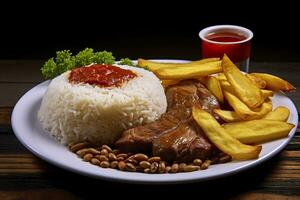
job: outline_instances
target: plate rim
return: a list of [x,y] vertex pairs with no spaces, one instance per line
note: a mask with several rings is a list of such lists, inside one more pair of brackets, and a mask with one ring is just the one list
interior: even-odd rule
[[[148,184],[174,184],[190,182],[197,182],[215,179],[231,175],[242,172],[258,165],[270,159],[280,152],[290,141],[295,135],[299,119],[298,118],[298,112],[294,103],[289,97],[285,96],[284,97],[291,105],[293,110],[296,111],[296,120],[297,122],[294,127],[289,134],[289,137],[285,139],[282,143],[263,157],[252,161],[246,164],[232,169],[224,173],[219,174],[200,178],[196,176],[197,177],[190,177],[184,178],[187,173],[180,177],[180,180],[174,179],[163,179],[165,180],[149,179],[146,180],[134,178],[134,176],[128,176],[128,178],[119,177],[113,176],[110,177],[106,175],[100,174],[89,173],[89,172],[72,167],[59,162],[56,160],[50,159],[44,155],[39,152],[35,147],[33,147],[26,142],[19,131],[16,120],[18,119],[18,112],[21,108],[20,107],[27,96],[34,91],[45,85],[45,91],[51,80],[47,80],[38,84],[26,92],[18,101],[14,107],[11,118],[11,125],[14,133],[17,138],[21,143],[24,146],[32,153],[38,157],[54,165],[64,169],[64,170],[71,171],[75,173],[94,178],[112,181],[131,183]],[[153,60],[166,62],[179,61],[184,62],[188,62],[188,60],[159,59],[150,59]],[[160,174],[160,176],[165,176],[174,175],[176,174]],[[147,176],[157,176],[151,174],[147,174]],[[132,172],[122,172],[128,174],[128,173],[132,174]],[[192,172],[188,174],[195,173],[196,172]]]

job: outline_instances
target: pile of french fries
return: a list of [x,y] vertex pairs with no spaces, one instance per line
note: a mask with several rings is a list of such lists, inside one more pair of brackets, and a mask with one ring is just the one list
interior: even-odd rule
[[225,55],[222,59],[216,58],[212,58],[204,59],[187,63],[162,63],[141,59],[138,60],[138,65],[142,67],[146,67],[160,78],[162,83],[165,88],[182,80],[187,79],[197,79],[205,85],[219,101],[223,105],[231,105],[229,110],[217,109],[213,111],[225,122],[221,124],[210,114],[203,110],[198,106],[194,106],[192,111],[193,117],[213,144],[215,144],[220,150],[229,155],[236,160],[245,160],[258,158],[262,148],[259,144],[288,136],[291,130],[296,125],[287,123],[290,113],[288,108],[281,106],[273,109],[271,98],[275,92],[288,92],[296,89],[288,82],[276,76],[263,73],[254,73],[248,74],[241,72],[237,66]]

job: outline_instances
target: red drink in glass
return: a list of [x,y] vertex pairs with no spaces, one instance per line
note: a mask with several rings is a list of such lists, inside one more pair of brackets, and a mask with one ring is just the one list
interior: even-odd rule
[[205,58],[214,57],[218,57],[222,58],[224,53],[228,55],[230,59],[234,62],[244,71],[248,72],[250,52],[251,48],[251,44],[250,40],[253,38],[253,33],[249,30],[245,28],[239,26],[225,25],[220,25],[218,26],[214,26],[206,28],[200,31],[199,35],[202,40],[202,57]]

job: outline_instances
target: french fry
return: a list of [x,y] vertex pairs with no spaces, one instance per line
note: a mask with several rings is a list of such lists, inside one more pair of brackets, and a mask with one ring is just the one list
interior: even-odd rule
[[159,70],[163,68],[172,67],[187,67],[192,66],[199,65],[210,62],[215,61],[221,60],[218,58],[210,58],[194,61],[186,63],[168,63],[156,62],[148,60],[146,60],[141,58],[139,59],[138,60],[138,66],[142,67],[146,67],[151,71],[155,71]]
[[239,117],[244,120],[260,119],[272,110],[272,105],[271,101],[265,102],[258,108],[251,109],[234,95],[228,91],[224,90],[223,93],[226,99],[231,106]]
[[239,116],[235,111],[231,111],[218,109],[215,109],[214,111],[223,121],[228,122],[235,122],[243,120],[239,117]]
[[256,76],[249,74],[245,74],[258,88],[263,89],[266,87],[266,81]]
[[290,113],[289,109],[285,107],[281,106],[278,107],[274,110],[270,112],[261,119],[273,120],[285,122],[288,120]]
[[224,99],[222,89],[219,80],[213,76],[208,76],[206,77],[200,77],[199,79],[207,88],[218,100],[221,103],[223,103]]
[[222,63],[223,71],[228,81],[229,82],[238,98],[242,100],[248,107],[253,108],[259,107],[263,102],[264,100],[260,90],[256,85],[254,85],[252,81],[239,70],[226,55],[223,56]]
[[[225,90],[226,90],[232,93],[233,94],[235,94],[235,92],[228,81],[224,80],[222,80],[221,79],[220,84],[224,91]],[[261,89],[262,96],[264,100],[267,100],[268,98],[273,96],[274,94],[275,93],[271,90],[269,90]]]
[[192,112],[193,117],[195,120],[199,125],[211,142],[215,145],[222,151],[231,156],[232,156],[233,159],[238,160],[245,160],[254,159],[258,157],[260,152],[262,148],[261,146],[254,146],[246,145],[234,138],[218,123],[212,115],[203,110],[199,107],[195,106],[197,107],[193,107]]
[[227,81],[227,79],[224,73],[219,73],[215,76],[220,82],[222,80]]
[[174,67],[166,67],[159,70],[153,72],[161,79],[170,79],[168,80],[185,79],[201,77],[220,72],[222,71],[221,62],[222,61],[214,61],[212,62],[205,63],[203,64],[199,64],[191,66],[179,67],[178,66]]
[[262,73],[252,73],[250,74],[256,77],[260,78],[266,81],[266,89],[272,90],[275,91],[280,91],[288,92],[296,89],[293,85],[286,81],[276,76],[270,74]]
[[233,137],[237,139],[241,142],[245,144],[256,144],[266,142],[277,139],[285,137],[287,137],[290,131],[294,126],[295,125],[284,122],[268,120],[264,119],[258,119],[260,120],[255,120],[240,122],[236,122],[225,124],[222,126],[226,131],[228,133]]
[[219,80],[221,86],[223,90],[226,90],[234,94],[235,92],[230,84],[227,80]]
[[268,99],[268,98],[273,96],[274,94],[275,93],[271,90],[267,90],[263,89],[261,90],[262,94],[264,100]]

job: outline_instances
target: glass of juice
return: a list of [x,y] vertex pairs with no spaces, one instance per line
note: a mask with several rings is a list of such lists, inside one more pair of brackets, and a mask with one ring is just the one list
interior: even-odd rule
[[211,26],[204,29],[199,32],[199,35],[202,41],[201,47],[202,49],[202,58],[218,57],[222,58],[225,53],[242,71],[249,72],[249,62],[251,46],[251,40],[254,34],[248,29],[240,26],[228,25],[217,25],[215,26]]

